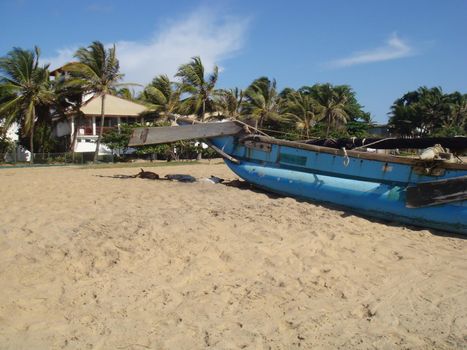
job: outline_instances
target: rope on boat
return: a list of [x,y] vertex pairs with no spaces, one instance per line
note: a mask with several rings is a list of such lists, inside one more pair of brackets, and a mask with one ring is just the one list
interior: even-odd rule
[[345,147],[342,147],[342,149],[344,153],[344,158],[343,163],[344,167],[347,167],[349,165],[350,159],[347,154],[347,151]]
[[236,119],[233,120],[241,124],[248,129],[252,129],[256,131],[264,136],[270,136],[267,133],[263,132],[258,128],[252,126],[243,122],[243,121]]
[[373,145],[380,143],[384,141],[395,139],[398,139],[394,137],[390,137],[388,138],[380,139],[380,140],[364,145],[366,139],[365,137],[362,141],[362,145],[354,148],[352,149],[354,150],[362,148],[367,148]]

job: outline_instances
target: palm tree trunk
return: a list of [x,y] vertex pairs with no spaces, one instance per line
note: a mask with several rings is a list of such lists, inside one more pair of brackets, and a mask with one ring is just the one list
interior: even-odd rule
[[72,161],[74,164],[75,160],[75,149],[76,143],[80,122],[80,116],[78,113],[77,118],[77,122],[75,123],[74,130],[73,138],[70,146],[72,154]]
[[35,115],[35,108],[33,105],[32,110],[32,124],[30,132],[30,153],[31,151],[30,163],[33,164],[34,162],[34,133]]
[[330,114],[327,119],[328,119],[327,122],[326,138],[328,138],[329,132],[330,131],[331,119]]
[[30,153],[31,151],[30,163],[33,164],[34,162],[34,124],[31,128],[30,135]]
[[104,92],[101,96],[101,118],[99,134],[97,140],[96,144],[96,148],[94,156],[94,163],[96,163],[98,159],[98,155],[100,146],[100,142],[102,137],[103,131],[104,122],[105,118],[105,109],[104,105],[105,101],[105,94]]
[[[202,143],[203,142],[199,141],[199,144],[197,148],[197,161],[203,160],[202,159]],[[202,108],[202,112],[201,121],[204,122],[205,118],[205,101],[203,98]]]
[[202,122],[204,122],[205,118],[205,101],[203,98],[202,111]]

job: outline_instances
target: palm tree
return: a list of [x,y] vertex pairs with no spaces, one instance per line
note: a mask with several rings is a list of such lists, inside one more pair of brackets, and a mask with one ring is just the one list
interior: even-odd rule
[[[56,98],[53,108],[53,114],[54,118],[67,121],[70,110],[77,118],[77,125],[81,125],[82,112],[80,110],[82,105],[84,92],[80,86],[70,86],[68,83],[68,79],[67,75],[61,72],[55,74],[55,78],[52,82],[53,87]],[[75,147],[79,128],[76,127],[73,134],[69,149],[72,153],[72,159],[75,160]]]
[[448,116],[444,122],[444,127],[452,128],[456,127],[458,130],[463,131],[467,126],[467,94],[462,94],[458,92],[455,92],[447,96],[449,111],[450,112]]
[[256,128],[263,126],[264,121],[269,119],[274,120],[282,120],[280,113],[282,101],[278,93],[275,80],[270,80],[266,77],[260,77],[254,81],[245,91],[245,101],[243,104],[242,113],[248,118],[254,119]]
[[34,51],[15,48],[9,52],[6,56],[0,59],[0,89],[2,92],[0,95],[4,96],[0,105],[0,116],[4,116],[5,121],[4,126],[8,127],[15,121],[22,125],[25,135],[29,137],[31,157],[30,161],[33,162],[34,154],[34,126],[38,117],[37,110],[52,103],[54,95],[51,89],[49,77],[48,65],[39,66],[40,49],[35,46]]
[[73,78],[69,82],[70,85],[78,85],[82,87],[84,91],[98,95],[101,99],[101,106],[100,129],[96,144],[96,148],[93,161],[97,162],[99,149],[102,137],[105,115],[105,98],[106,94],[114,93],[117,86],[126,84],[118,84],[118,81],[122,79],[123,75],[119,73],[119,62],[116,56],[116,50],[115,45],[107,50],[101,42],[96,41],[86,48],[79,48],[74,56],[80,61],[70,63],[64,66],[63,70],[75,73]]
[[148,104],[157,115],[165,119],[172,114],[176,113],[180,106],[180,97],[181,93],[180,89],[176,88],[174,83],[170,81],[167,75],[159,75],[153,79],[153,80],[144,90],[142,94],[142,100]]
[[442,127],[442,121],[449,113],[449,108],[446,99],[446,95],[444,95],[440,87],[435,87],[430,89],[426,87],[420,87],[417,91],[419,94],[419,100],[417,106],[418,113],[422,116],[422,131],[426,134],[430,134],[436,129]]
[[130,101],[134,101],[138,99],[136,94],[134,90],[132,88],[131,90],[127,87],[122,87],[124,88],[117,89],[116,94],[115,92],[116,96],[117,96]]
[[244,97],[243,91],[237,88],[233,89],[223,89],[219,90],[217,94],[215,99],[217,108],[222,115],[230,117],[234,119],[239,119],[241,115],[241,110]]
[[328,137],[332,125],[338,126],[346,123],[349,118],[346,108],[348,99],[348,97],[345,89],[334,88],[331,84],[317,84],[308,89],[305,93],[309,93],[318,104],[320,110],[320,115],[321,119],[325,120],[327,124],[326,133],[326,137]]
[[[393,130],[401,134],[425,136],[438,132],[447,132],[449,128],[453,132],[460,124],[462,130],[462,117],[459,121],[454,115],[460,115],[456,112],[456,100],[461,101],[455,97],[455,94],[445,95],[440,87],[428,88],[423,86],[414,91],[408,92],[394,102],[391,108],[390,124]],[[457,108],[461,108],[457,111],[462,113],[462,102]]]
[[215,85],[218,79],[218,67],[214,66],[213,72],[206,77],[204,67],[200,58],[201,57],[193,57],[191,62],[180,66],[176,75],[174,76],[181,78],[180,88],[182,93],[186,93],[190,96],[181,102],[181,111],[185,113],[194,113],[203,121],[205,120],[206,112],[214,112],[214,102],[213,97],[215,93]]
[[287,97],[285,109],[286,113],[285,116],[293,119],[296,123],[297,128],[302,130],[302,131],[308,139],[310,130],[316,123],[320,118],[320,114],[321,110],[318,104],[311,95],[304,94],[299,92],[292,92],[287,94]]

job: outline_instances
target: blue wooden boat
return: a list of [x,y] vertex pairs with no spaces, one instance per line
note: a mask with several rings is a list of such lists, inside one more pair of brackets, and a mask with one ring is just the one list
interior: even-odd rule
[[[467,164],[447,162],[442,159],[431,159],[425,160],[352,150],[330,148],[311,144],[282,140],[250,133],[245,126],[235,122],[226,123],[210,123],[168,128],[142,128],[135,130],[130,142],[131,146],[155,143],[164,143],[182,139],[202,138],[223,156],[228,167],[241,178],[258,187],[279,194],[317,202],[329,203],[371,217],[412,225],[463,234],[467,234]],[[455,140],[467,147],[466,138]]]

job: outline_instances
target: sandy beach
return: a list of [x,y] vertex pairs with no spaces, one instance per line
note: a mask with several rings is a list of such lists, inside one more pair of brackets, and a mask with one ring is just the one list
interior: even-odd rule
[[0,169],[0,349],[374,349],[467,349],[467,238],[367,219],[344,211],[253,190],[243,183],[218,160],[209,163],[146,168],[161,175],[181,173],[203,178],[213,175],[226,179],[227,184],[193,183],[111,178],[118,174],[136,174],[139,168],[97,168],[64,167]]

